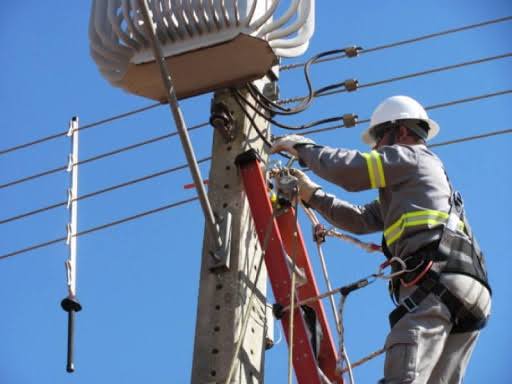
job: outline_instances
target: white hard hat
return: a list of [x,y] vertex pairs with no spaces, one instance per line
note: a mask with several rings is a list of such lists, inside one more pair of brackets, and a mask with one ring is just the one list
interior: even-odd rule
[[393,96],[384,100],[374,111],[371,117],[370,125],[366,131],[362,134],[362,140],[367,144],[373,147],[376,143],[373,133],[374,128],[384,123],[392,123],[401,120],[414,119],[424,121],[428,124],[428,129],[425,140],[429,140],[438,134],[440,128],[437,123],[429,118],[426,111],[417,101],[410,97],[406,96]]

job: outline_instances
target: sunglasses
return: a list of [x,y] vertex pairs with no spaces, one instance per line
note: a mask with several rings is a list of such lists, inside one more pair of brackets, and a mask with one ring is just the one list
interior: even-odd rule
[[399,123],[395,122],[386,122],[375,126],[372,130],[371,135],[375,141],[376,142],[380,142],[387,132],[394,128],[399,126]]
[[426,139],[428,135],[429,127],[428,123],[424,121],[417,119],[406,119],[398,121],[382,123],[374,127],[371,134],[374,140],[378,143],[385,135],[389,131],[393,129],[402,125],[418,135],[421,139]]

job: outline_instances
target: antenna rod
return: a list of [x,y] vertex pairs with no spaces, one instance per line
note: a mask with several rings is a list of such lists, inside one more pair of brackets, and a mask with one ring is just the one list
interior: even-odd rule
[[68,135],[71,139],[71,153],[69,157],[67,170],[70,174],[70,187],[68,191],[68,200],[67,204],[70,214],[70,220],[67,226],[67,243],[69,247],[69,257],[65,263],[67,275],[68,296],[62,300],[61,305],[64,311],[68,312],[68,330],[67,353],[67,364],[66,371],[70,373],[74,372],[74,359],[73,361],[74,344],[75,313],[81,310],[82,308],[76,297],[76,260],[77,246],[76,242],[77,226],[77,220],[78,174],[78,126],[79,124],[78,117],[74,117],[70,120]]

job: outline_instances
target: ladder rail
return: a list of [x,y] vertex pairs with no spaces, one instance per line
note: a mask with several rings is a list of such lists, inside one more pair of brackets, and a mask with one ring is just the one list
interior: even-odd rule
[[[273,220],[271,234],[264,257],[275,300],[282,305],[290,304],[291,273],[286,259],[288,254],[292,253],[292,247],[296,247],[298,266],[305,268],[308,279],[307,283],[297,289],[296,299],[318,295],[318,289],[300,230],[296,231],[298,244],[294,244],[295,220],[295,213],[289,210]],[[299,384],[320,384],[324,382],[318,371],[319,367],[333,383],[342,384],[342,379],[336,372],[336,351],[328,325],[322,303],[318,302],[313,307],[316,312],[324,333],[324,337],[321,344],[319,362],[316,358],[310,340],[310,334],[305,320],[300,309],[295,310],[293,315],[294,327],[293,342],[294,346],[293,367]],[[273,214],[273,208],[268,195],[268,187],[262,171],[257,153],[251,150],[239,156],[236,161],[250,207],[260,244],[264,241],[266,227]],[[289,333],[290,314],[287,312],[282,316],[281,320],[287,342],[290,344]]]

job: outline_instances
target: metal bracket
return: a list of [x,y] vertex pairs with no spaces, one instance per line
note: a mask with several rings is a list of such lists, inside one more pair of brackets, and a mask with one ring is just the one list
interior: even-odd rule
[[228,270],[230,265],[231,244],[232,234],[232,214],[227,210],[219,222],[220,227],[219,234],[221,237],[222,244],[221,248],[211,252],[211,263],[209,267],[210,271]]
[[273,66],[272,67],[267,74],[271,82],[277,82],[279,79],[279,69],[281,64],[281,60],[279,59],[277,63]]
[[279,87],[277,81],[273,81],[275,82],[269,82],[264,84],[262,91],[263,95],[270,99],[270,100],[277,101],[279,97]]
[[226,141],[227,142],[231,142],[234,138],[234,134],[233,129],[234,125],[234,121],[233,117],[226,104],[222,102],[216,102],[212,101],[211,110],[211,115],[209,121],[212,126],[218,131],[219,131]]

